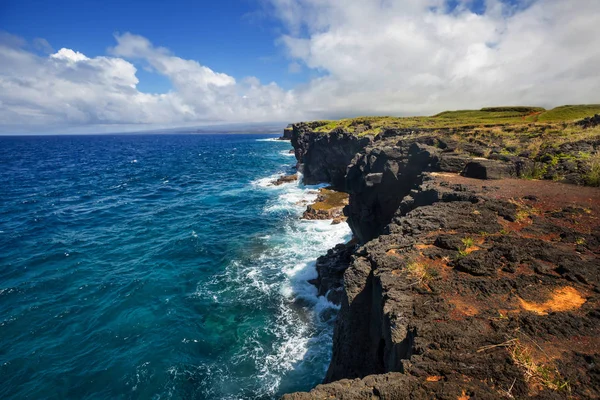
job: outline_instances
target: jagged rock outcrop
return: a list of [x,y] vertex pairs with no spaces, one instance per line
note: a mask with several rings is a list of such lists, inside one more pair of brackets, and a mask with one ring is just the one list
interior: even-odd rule
[[284,130],[282,136],[277,139],[279,140],[290,140],[292,139],[293,129],[293,124],[289,124]]
[[585,172],[590,170],[590,162],[584,157],[574,157],[583,154],[596,154],[600,149],[600,139],[589,139],[564,143],[559,146],[550,148],[532,158],[526,152],[519,156],[506,154],[505,149],[476,139],[457,140],[453,131],[433,133],[426,129],[386,129],[373,139],[369,136],[361,138],[338,129],[328,133],[312,132],[318,123],[294,123],[292,142],[300,170],[304,172],[304,182],[308,184],[330,182],[335,189],[347,191],[350,195],[350,203],[345,212],[349,224],[358,240],[363,243],[379,235],[390,220],[403,198],[421,183],[422,172],[431,171],[452,172],[479,179],[497,179],[517,177],[559,180],[576,184],[587,183]]
[[[363,243],[378,236],[389,222],[401,203],[403,198],[420,185],[424,171],[459,172],[465,176],[481,179],[497,179],[521,176],[529,163],[518,157],[499,159],[487,159],[469,154],[481,154],[480,145],[463,144],[460,152],[456,152],[459,145],[451,140],[420,132],[416,136],[414,131],[388,130],[356,156],[348,168],[346,178],[346,188],[350,194],[350,203],[346,210],[349,224],[358,240]],[[464,152],[465,148],[470,149],[470,153]]]
[[308,205],[307,208],[302,217],[303,219],[312,220],[323,220],[332,219],[334,224],[340,223],[346,220],[343,214],[344,207],[348,204],[348,194],[344,192],[336,191],[329,188],[320,188],[316,201]]
[[334,248],[329,250],[326,255],[317,258],[316,267],[319,277],[309,282],[317,287],[319,296],[325,296],[327,299],[335,304],[340,304],[343,293],[343,279],[344,273],[350,264],[356,243],[352,241],[350,243],[344,244],[338,244]]
[[401,399],[460,398],[497,398],[509,394],[516,398],[556,399],[561,398],[594,398],[600,395],[600,377],[598,373],[600,325],[600,223],[595,216],[600,212],[600,191],[584,187],[575,193],[570,186],[551,182],[512,180],[483,181],[446,173],[425,174],[423,184],[402,202],[384,233],[355,250],[344,274],[341,307],[335,329],[333,355],[326,379],[331,385],[319,385],[312,393],[291,395],[290,399],[317,399],[327,395],[348,399],[379,398]]
[[577,123],[580,126],[586,129],[594,127],[600,125],[600,114],[595,114],[594,116],[588,117],[583,119]]
[[442,150],[427,144],[433,142],[428,136],[419,138],[403,138],[384,141],[377,141],[355,157],[348,168],[346,179],[346,188],[350,194],[350,203],[346,210],[349,224],[355,236],[363,243],[379,235],[395,213],[402,199],[421,182],[423,171],[439,170],[439,160]]
[[371,142],[372,138],[368,136],[361,137],[339,130],[328,133],[317,133],[312,131],[312,125],[304,123],[293,124],[292,143],[298,163],[298,169],[303,175],[304,184],[314,184],[328,181],[337,190],[345,190],[345,176],[347,166],[358,152]]

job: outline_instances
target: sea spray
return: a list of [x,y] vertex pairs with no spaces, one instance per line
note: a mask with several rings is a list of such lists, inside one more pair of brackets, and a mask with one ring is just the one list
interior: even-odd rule
[[[308,204],[316,199],[318,189],[327,185],[305,186],[297,182],[275,186],[271,183],[279,176],[272,175],[253,181],[251,185],[254,190],[267,190],[277,194],[265,205],[263,213],[279,215],[282,222],[282,234],[259,238],[265,248],[245,260],[234,260],[221,278],[228,282],[222,286],[230,290],[237,290],[236,301],[247,303],[266,302],[276,306],[273,318],[267,326],[256,327],[248,336],[239,352],[233,358],[237,360],[252,360],[259,372],[256,378],[260,383],[256,389],[262,395],[272,396],[283,393],[298,380],[309,380],[318,370],[324,375],[330,356],[333,323],[332,317],[337,306],[317,296],[317,289],[307,281],[316,277],[315,259],[337,244],[348,241],[352,235],[347,224],[332,225],[330,220],[308,221],[299,219]],[[217,302],[232,298],[231,293],[215,291]],[[268,347],[263,346],[259,338],[270,335],[272,340]],[[201,292],[207,288],[198,288]]]

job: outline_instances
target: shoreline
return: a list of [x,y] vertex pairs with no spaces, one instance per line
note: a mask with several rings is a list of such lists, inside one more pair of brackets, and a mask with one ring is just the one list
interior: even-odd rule
[[[294,124],[291,141],[304,182],[327,182],[349,193],[349,204],[343,209],[357,242],[339,245],[317,260],[318,279],[312,280],[320,294],[341,305],[333,340],[333,357],[324,383],[309,393],[286,394],[283,399],[313,399],[326,397],[361,398],[430,398],[444,395],[484,398],[501,396],[512,387],[510,394],[525,398],[536,396],[572,396],[584,398],[600,391],[600,382],[586,371],[584,357],[597,357],[600,352],[600,317],[594,313],[600,303],[598,265],[600,258],[600,188],[585,188],[573,191],[574,186],[557,182],[515,179],[525,172],[515,159],[489,159],[459,151],[463,143],[437,145],[444,135],[388,130],[376,137],[361,137],[342,131],[328,133],[314,132],[304,124]],[[528,375],[525,355],[531,364],[548,373]],[[562,350],[557,356],[545,357],[557,347]],[[461,372],[464,364],[473,366],[473,372]],[[560,329],[566,322],[573,328],[567,332]],[[454,354],[465,354],[459,361]]]

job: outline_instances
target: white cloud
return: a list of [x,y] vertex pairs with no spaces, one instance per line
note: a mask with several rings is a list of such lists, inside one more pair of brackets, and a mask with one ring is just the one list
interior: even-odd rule
[[70,49],[62,48],[57,53],[49,55],[51,56],[49,57],[58,60],[63,60],[69,63],[75,63],[81,61],[86,61],[90,59],[81,53],[74,51]]
[[[37,131],[48,128],[131,124],[137,126],[177,126],[216,122],[290,121],[308,118],[336,117],[363,114],[429,114],[448,109],[474,108],[491,105],[525,104],[551,106],[569,103],[600,102],[600,77],[596,69],[600,62],[600,48],[593,39],[600,36],[600,3],[596,0],[528,0],[512,6],[497,0],[486,0],[485,13],[478,15],[469,10],[470,0],[461,0],[455,10],[449,10],[444,0],[262,0],[270,3],[270,9],[287,30],[276,40],[289,58],[288,72],[295,73],[301,68],[317,71],[319,76],[292,90],[284,90],[275,83],[264,84],[252,77],[238,79],[211,69],[196,61],[178,57],[165,48],[155,46],[146,38],[128,33],[115,36],[116,43],[107,56],[88,57],[75,49],[62,49],[46,56],[35,55],[21,38],[0,33],[0,131]],[[137,70],[134,62],[170,79],[172,90],[166,93],[145,93],[138,90]],[[51,49],[50,44],[37,38],[33,44],[36,48]]]
[[488,105],[509,104],[527,104],[551,106],[568,103],[600,102],[600,81],[596,68],[600,60],[600,48],[592,38],[600,37],[600,25],[597,18],[600,13],[600,3],[596,0],[540,0],[514,6],[495,0],[487,0],[485,13],[479,15],[470,11],[466,0],[450,13],[442,0],[390,0],[384,1],[346,0],[342,2],[317,0],[270,0],[280,19],[288,23],[289,34],[282,37],[281,42],[291,58],[326,73],[325,77],[312,81],[299,100],[305,105],[300,108],[316,113],[337,115],[434,113],[446,109],[474,108]]
[[[10,132],[58,130],[70,126],[95,126],[117,125],[119,130],[126,124],[139,125],[143,128],[190,125],[211,122],[248,122],[285,120],[291,116],[301,116],[291,108],[293,96],[273,83],[264,85],[253,77],[238,82],[231,76],[215,72],[193,60],[184,60],[169,53],[166,49],[153,46],[147,39],[129,33],[116,36],[117,44],[110,52],[113,56],[109,57],[100,56],[91,58],[75,50],[63,48],[47,57],[40,57],[24,48],[25,43],[12,36],[5,36],[6,40],[0,42],[0,101],[3,106],[0,110],[0,131]],[[148,63],[153,69],[171,80],[174,89],[168,93],[154,94],[141,92],[137,88],[138,81],[136,67],[124,58],[132,60],[141,59]]]

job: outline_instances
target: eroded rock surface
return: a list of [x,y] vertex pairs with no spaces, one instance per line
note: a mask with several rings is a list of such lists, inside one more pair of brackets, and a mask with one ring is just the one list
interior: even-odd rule
[[446,173],[425,175],[423,183],[409,196],[405,197],[384,234],[362,246],[351,255],[344,277],[340,312],[335,330],[333,358],[326,378],[327,382],[350,378],[364,378],[318,386],[311,394],[298,394],[287,397],[301,399],[334,397],[348,399],[381,398],[398,399],[461,398],[495,398],[511,396],[515,398],[597,398],[600,394],[598,361],[600,357],[600,252],[599,189],[579,188],[551,182],[514,180],[483,181]]
[[333,219],[333,223],[339,223],[345,221],[345,218],[343,212],[345,206],[348,205],[348,193],[336,191],[329,188],[323,188],[319,190],[318,197],[314,203],[308,205],[306,210],[303,215],[302,219],[313,220],[322,220]]
[[273,185],[278,186],[282,185],[282,184],[294,182],[298,180],[298,176],[295,174],[291,174],[293,175],[284,175],[280,177],[273,181]]
[[303,181],[307,184],[314,184],[328,181],[337,190],[345,190],[345,180],[346,168],[357,152],[364,148],[372,139],[368,137],[358,137],[340,130],[321,134],[312,132],[310,123],[293,124],[292,143],[298,163],[298,169],[303,175]]

